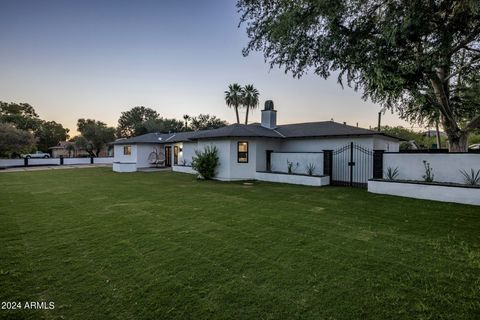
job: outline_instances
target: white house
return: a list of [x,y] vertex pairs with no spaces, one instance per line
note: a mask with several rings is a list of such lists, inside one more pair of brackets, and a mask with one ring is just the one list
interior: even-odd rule
[[[153,165],[154,154],[159,154],[161,158],[165,157],[165,166],[172,166],[173,171],[194,173],[190,166],[196,150],[203,150],[205,146],[212,145],[218,147],[220,162],[216,178],[224,181],[257,179],[264,180],[285,182],[282,177],[266,176],[266,173],[286,173],[290,162],[292,171],[298,175],[304,175],[308,173],[315,176],[324,176],[324,150],[335,150],[352,142],[368,150],[382,150],[396,152],[399,148],[399,139],[374,131],[351,126],[330,121],[277,125],[277,112],[272,105],[261,111],[261,122],[247,125],[239,124],[230,125],[219,129],[166,134],[152,133],[127,139],[117,140],[114,144],[114,171],[121,172],[133,172],[140,168],[149,167]],[[309,173],[308,167],[313,168]],[[314,182],[315,186],[320,182]]]

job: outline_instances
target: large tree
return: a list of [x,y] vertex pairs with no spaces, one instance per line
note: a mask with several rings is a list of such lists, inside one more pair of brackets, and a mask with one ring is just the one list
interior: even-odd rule
[[158,132],[162,132],[166,133],[171,132],[179,132],[184,130],[184,124],[181,120],[159,117],[154,119],[150,119],[144,122],[142,126],[143,128],[143,132],[145,133]]
[[225,121],[220,119],[215,116],[206,114],[201,114],[197,116],[192,118],[191,117],[190,128],[190,129],[194,131],[203,130],[217,129],[225,126],[229,124]]
[[55,146],[61,141],[66,141],[69,137],[68,133],[69,129],[63,127],[61,124],[54,121],[42,121],[38,127],[35,131],[35,135],[37,139],[37,148],[42,151],[47,152],[49,147]]
[[137,106],[128,111],[122,112],[120,117],[118,121],[117,132],[117,137],[130,137],[148,133],[144,125],[146,121],[158,119],[159,115],[155,110],[142,106]]
[[22,153],[26,153],[30,152],[35,145],[35,141],[34,137],[30,132],[25,130],[19,129],[10,124],[0,123],[0,157],[11,157],[16,155],[18,156]]
[[407,1],[387,0],[305,0],[293,1],[271,0],[239,0],[237,5],[241,14],[241,21],[245,23],[250,41],[244,52],[245,56],[253,50],[263,51],[266,59],[273,65],[281,66],[298,78],[310,70],[325,78],[329,77],[332,71],[338,73],[338,82],[344,81],[355,89],[362,89],[366,98],[399,112],[401,116],[412,121],[439,119],[447,134],[451,151],[466,151],[468,134],[480,127],[479,77],[480,61],[480,0],[411,0]]
[[8,123],[14,125],[17,129],[34,131],[38,128],[41,123],[41,121],[38,115],[35,111],[33,107],[27,103],[9,103],[0,101],[0,123]]
[[114,141],[115,137],[115,128],[111,127],[108,127],[105,123],[91,119],[79,119],[77,123],[77,129],[81,134],[82,138],[76,140],[79,141],[83,141],[83,138],[90,144],[86,146],[87,151],[93,156],[97,156],[98,157],[101,150],[103,148],[110,143]]

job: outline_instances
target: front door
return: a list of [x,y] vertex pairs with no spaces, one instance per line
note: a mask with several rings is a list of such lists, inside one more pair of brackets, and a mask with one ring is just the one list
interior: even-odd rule
[[165,166],[167,167],[171,167],[172,163],[171,165],[171,146],[166,146],[165,149]]
[[271,171],[271,153],[272,155],[273,150],[266,150],[266,171]]
[[174,159],[174,165],[178,165],[179,148],[178,146],[174,146],[174,155],[173,153]]

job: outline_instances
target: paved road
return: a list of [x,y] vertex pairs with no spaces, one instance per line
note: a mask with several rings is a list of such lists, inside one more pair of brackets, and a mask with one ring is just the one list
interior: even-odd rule
[[82,164],[78,165],[62,165],[54,166],[56,165],[50,166],[39,166],[23,167],[19,167],[7,168],[3,170],[0,170],[0,173],[13,172],[35,171],[50,170],[75,169],[73,168],[87,168],[108,167],[112,167],[112,165],[110,164]]

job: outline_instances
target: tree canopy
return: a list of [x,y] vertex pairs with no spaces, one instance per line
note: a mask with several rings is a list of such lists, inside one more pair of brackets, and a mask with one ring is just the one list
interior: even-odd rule
[[7,157],[18,156],[23,153],[28,153],[35,145],[35,140],[33,135],[28,131],[16,128],[10,124],[0,123],[0,157]]
[[385,0],[309,0],[293,1],[271,0],[238,0],[237,5],[250,40],[244,51],[245,56],[255,50],[264,52],[265,59],[273,66],[280,66],[298,78],[310,70],[325,78],[336,72],[340,84],[345,83],[356,90],[361,89],[365,97],[385,107],[398,111],[401,117],[413,122],[430,122],[439,120],[448,136],[450,151],[465,151],[468,135],[480,126],[479,76],[480,62],[480,0],[440,0],[436,1],[414,0],[407,1]]
[[154,120],[159,117],[158,113],[153,109],[142,106],[136,106],[129,110],[121,113],[121,115],[118,121],[117,132],[117,137],[130,137],[139,135],[147,133],[144,125],[146,121],[150,120]]
[[215,116],[207,114],[201,114],[196,117],[190,118],[190,126],[189,128],[194,131],[203,130],[207,130],[220,128],[226,126],[228,123],[225,121],[220,119]]
[[9,103],[0,101],[0,123],[8,123],[15,126],[18,129],[35,131],[38,127],[40,125],[41,121],[38,115],[35,111],[33,107],[27,103]]
[[184,130],[184,124],[181,120],[159,117],[155,119],[149,119],[143,123],[143,128],[145,133],[160,132],[166,133],[171,132],[179,132]]
[[38,127],[35,131],[35,135],[37,139],[37,149],[38,149],[46,153],[50,147],[55,146],[61,141],[66,141],[69,137],[68,133],[70,129],[64,128],[61,124],[54,121],[41,121]]
[[[85,148],[93,156],[98,156],[102,148],[106,146],[109,143],[113,142],[115,138],[115,128],[111,127],[108,127],[105,123],[91,119],[79,119],[77,123],[77,129],[81,134],[81,138],[76,139],[75,145],[79,147]],[[85,144],[86,142],[88,143],[84,146],[81,144]]]
[[119,119],[117,129],[117,137],[131,137],[153,132],[179,132],[185,130],[184,122],[180,120],[161,117],[156,110],[142,106],[137,106],[128,111],[122,112],[121,116]]

